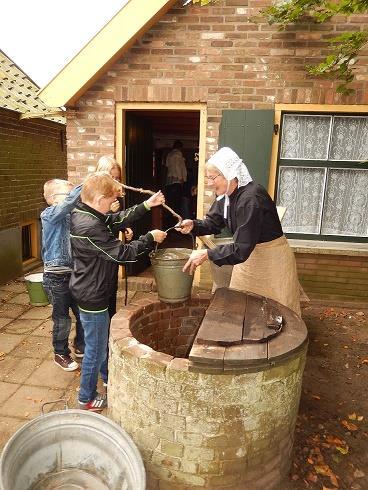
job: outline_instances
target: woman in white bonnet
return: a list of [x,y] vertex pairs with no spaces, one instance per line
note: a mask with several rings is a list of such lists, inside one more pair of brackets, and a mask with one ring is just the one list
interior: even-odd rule
[[232,149],[225,147],[215,153],[208,161],[206,167],[207,185],[213,189],[217,197],[203,221],[186,219],[182,222],[180,232],[185,233],[192,233],[197,236],[219,233],[226,225],[233,235],[233,243],[218,246],[211,250],[203,249],[193,251],[183,270],[193,274],[196,268],[208,259],[218,266],[229,265],[233,266],[229,288],[256,293],[273,299],[287,306],[300,315],[299,285],[294,255],[283,233],[275,204],[264,188],[253,181],[246,166]]

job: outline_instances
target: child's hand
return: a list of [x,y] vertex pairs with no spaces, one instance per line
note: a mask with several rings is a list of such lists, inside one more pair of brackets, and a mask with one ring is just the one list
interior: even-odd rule
[[112,212],[116,212],[119,211],[120,207],[120,204],[118,200],[115,201],[111,204],[110,209]]
[[154,241],[158,243],[162,243],[163,242],[167,235],[167,233],[163,231],[159,230],[151,230],[150,232],[153,236],[154,237]]
[[126,230],[124,232],[125,237],[126,241],[131,241],[133,237],[133,230],[130,228],[126,228]]
[[165,198],[162,192],[160,191],[158,191],[147,200],[146,203],[150,208],[161,205],[161,204],[165,203]]

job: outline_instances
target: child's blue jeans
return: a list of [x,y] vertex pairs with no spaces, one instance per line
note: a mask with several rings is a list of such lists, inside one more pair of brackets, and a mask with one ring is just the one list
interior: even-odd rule
[[108,372],[107,367],[107,350],[109,326],[110,322],[110,318],[107,308],[106,311],[96,312],[87,312],[80,309],[80,316],[84,331],[85,339],[85,348],[81,371],[81,375],[79,397],[79,401],[85,403],[94,399],[97,395],[97,386],[98,376],[100,372],[104,383],[107,383]]
[[84,337],[83,330],[80,319],[79,310],[70,292],[69,287],[70,273],[62,274],[58,274],[46,272],[43,276],[43,286],[49,300],[53,307],[52,315],[53,325],[53,346],[55,354],[66,355],[70,355],[70,350],[68,345],[68,341],[71,327],[71,318],[69,314],[69,308],[71,308],[76,318],[76,336],[74,341],[74,345],[83,352],[84,346]]

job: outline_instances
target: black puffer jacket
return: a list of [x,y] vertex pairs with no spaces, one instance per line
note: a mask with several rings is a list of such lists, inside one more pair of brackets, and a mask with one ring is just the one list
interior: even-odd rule
[[110,296],[114,290],[116,279],[116,271],[119,264],[136,261],[138,255],[149,252],[153,247],[153,235],[148,233],[129,243],[125,244],[116,238],[113,233],[115,226],[129,225],[143,216],[147,211],[143,203],[121,212],[107,215],[101,213],[81,202],[71,213],[71,223],[70,234],[74,268],[70,281],[70,289],[80,308],[89,311],[101,311],[108,308]]

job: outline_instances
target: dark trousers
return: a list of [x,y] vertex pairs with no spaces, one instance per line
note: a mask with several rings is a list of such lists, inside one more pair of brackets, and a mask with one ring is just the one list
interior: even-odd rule
[[[166,204],[170,207],[177,213],[181,216],[182,208],[183,185],[179,183],[175,183],[166,186],[165,190]],[[177,222],[177,218],[175,218],[170,214],[167,213],[166,217],[165,226],[169,227],[174,226]]]
[[84,351],[84,334],[77,305],[70,292],[69,287],[70,273],[64,274],[44,273],[43,278],[43,286],[49,300],[53,307],[52,313],[53,327],[53,339],[52,341],[55,354],[66,355],[70,355],[70,350],[68,344],[68,340],[71,327],[71,318],[69,312],[69,308],[71,308],[76,318],[76,335],[74,341],[74,345],[80,350]]

